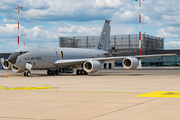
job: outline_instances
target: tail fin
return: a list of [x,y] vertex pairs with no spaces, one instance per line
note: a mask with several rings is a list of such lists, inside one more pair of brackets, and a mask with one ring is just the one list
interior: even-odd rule
[[96,45],[95,49],[99,49],[107,51],[109,51],[110,37],[110,26],[111,28],[110,23],[111,20],[105,20],[104,26],[100,37],[99,40],[98,44]]

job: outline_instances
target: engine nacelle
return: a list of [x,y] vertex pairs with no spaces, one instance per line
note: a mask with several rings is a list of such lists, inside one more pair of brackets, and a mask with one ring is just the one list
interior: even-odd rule
[[101,69],[101,63],[98,61],[88,61],[84,63],[83,66],[84,70],[89,73],[93,73],[96,72]]
[[24,70],[17,67],[13,65],[11,65],[11,68],[14,72],[19,73],[23,72]]
[[2,64],[4,69],[9,70],[11,70],[11,65],[8,60],[4,60]]
[[122,63],[124,68],[129,69],[133,69],[137,68],[139,64],[139,60],[136,58],[127,57],[129,58],[125,58]]

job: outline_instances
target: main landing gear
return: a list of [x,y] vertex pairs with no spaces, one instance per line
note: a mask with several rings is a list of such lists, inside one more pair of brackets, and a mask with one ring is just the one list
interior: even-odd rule
[[77,69],[76,74],[79,75],[88,75],[88,71],[87,73],[84,69]]
[[24,72],[24,76],[29,77],[31,77],[31,72],[28,70]]
[[47,70],[47,75],[59,75],[59,70]]
[[[59,75],[61,72],[62,74],[67,73],[72,74],[73,72],[73,70],[71,69],[58,69],[52,70],[54,69],[51,69],[47,70],[47,75],[52,75],[50,76]],[[87,73],[84,69],[77,69],[76,72],[77,75],[88,75],[88,71]]]

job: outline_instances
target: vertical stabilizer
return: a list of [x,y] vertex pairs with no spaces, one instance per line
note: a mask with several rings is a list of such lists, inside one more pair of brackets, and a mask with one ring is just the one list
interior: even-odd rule
[[99,41],[96,47],[95,48],[95,49],[99,49],[107,51],[109,51],[110,37],[110,21],[112,20],[105,20],[104,26],[100,37],[99,40]]

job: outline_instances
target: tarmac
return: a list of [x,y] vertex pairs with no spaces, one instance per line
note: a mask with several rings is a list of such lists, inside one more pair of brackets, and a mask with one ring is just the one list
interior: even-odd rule
[[73,74],[65,74],[57,76],[47,76],[45,71],[32,71],[32,77],[23,77],[21,73],[15,73],[11,71],[0,70],[0,120],[179,120],[180,118],[180,70],[102,70],[96,73],[93,73],[86,76],[81,76]]

